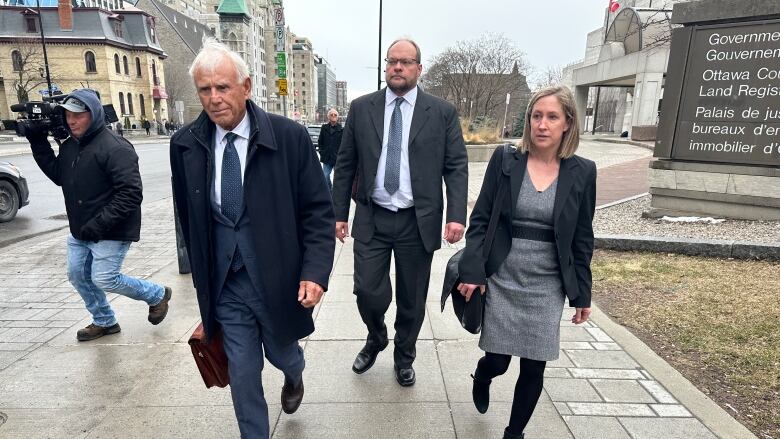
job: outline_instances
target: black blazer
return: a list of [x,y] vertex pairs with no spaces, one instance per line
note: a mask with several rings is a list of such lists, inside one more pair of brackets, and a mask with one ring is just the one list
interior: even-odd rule
[[[427,251],[432,252],[441,246],[443,204],[442,181],[446,184],[447,205],[446,222],[466,223],[466,209],[468,186],[468,159],[456,109],[453,105],[418,89],[409,136],[409,166],[416,218],[422,241]],[[374,235],[373,205],[371,201],[378,165],[382,150],[385,108],[385,89],[355,99],[351,104],[344,130],[335,170],[333,188],[333,203],[337,221],[348,221],[351,189],[355,175],[359,173],[356,198],[356,210],[352,227],[352,235],[357,240],[367,243]]]
[[[469,227],[466,234],[466,247],[459,264],[459,276],[461,282],[480,285],[486,284],[486,278],[494,273],[506,258],[511,248],[512,219],[527,165],[527,154],[512,149],[505,153],[503,147],[498,147],[494,153],[488,165],[480,193],[470,218]],[[554,233],[563,287],[572,307],[590,307],[592,279],[590,264],[594,246],[592,223],[595,209],[596,183],[597,170],[594,162],[575,155],[570,158],[561,160],[554,206]],[[501,210],[492,248],[487,260],[483,256],[483,243],[493,203],[499,203]],[[503,200],[494,200],[497,192],[497,185],[502,177],[510,186]]]
[[[261,279],[266,293],[264,302],[271,314],[270,330],[279,343],[288,343],[305,337],[313,331],[312,310],[302,307],[296,297],[301,280],[312,281],[327,289],[335,251],[334,220],[330,196],[310,138],[305,128],[286,118],[267,113],[248,100],[247,109],[251,125],[243,184],[245,209],[251,224],[251,240],[256,252],[258,273],[249,274],[254,279]],[[211,192],[214,171],[213,148],[214,124],[203,111],[196,120],[176,132],[170,142],[170,161],[172,172],[174,200],[189,258],[200,311],[206,333],[210,338],[216,325],[214,309],[219,292],[213,290],[211,281],[215,273]]]

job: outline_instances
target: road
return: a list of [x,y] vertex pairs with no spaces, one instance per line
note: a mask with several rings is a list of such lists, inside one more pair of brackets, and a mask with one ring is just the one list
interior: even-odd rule
[[[53,183],[40,170],[30,153],[2,157],[0,160],[11,162],[20,168],[27,180],[30,191],[30,204],[21,209],[15,219],[7,223],[0,223],[0,247],[28,237],[67,226],[63,196],[60,188]],[[161,142],[136,145],[144,189],[144,203],[156,201],[171,196],[168,144]]]

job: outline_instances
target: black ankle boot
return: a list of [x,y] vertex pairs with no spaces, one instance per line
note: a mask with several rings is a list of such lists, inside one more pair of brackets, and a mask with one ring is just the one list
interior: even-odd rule
[[489,387],[492,381],[493,380],[483,380],[479,379],[473,374],[471,376],[473,380],[472,396],[475,406],[479,413],[483,414],[487,412],[489,405],[490,398],[489,393]]
[[503,439],[523,439],[525,438],[524,433],[519,434],[519,435],[511,433],[506,429],[505,428]]

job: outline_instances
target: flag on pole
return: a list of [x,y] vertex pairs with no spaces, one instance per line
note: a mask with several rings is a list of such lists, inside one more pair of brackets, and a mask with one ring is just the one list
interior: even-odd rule
[[620,7],[620,5],[617,1],[613,0],[610,0],[609,6],[609,10],[611,13],[615,13]]

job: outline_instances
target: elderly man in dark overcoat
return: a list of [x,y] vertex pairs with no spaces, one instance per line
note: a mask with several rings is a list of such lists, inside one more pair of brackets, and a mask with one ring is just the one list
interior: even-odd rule
[[201,315],[207,336],[222,335],[227,356],[232,398],[242,438],[269,438],[268,411],[261,380],[263,356],[286,375],[280,403],[285,413],[293,413],[302,401],[304,358],[298,340],[313,333],[312,310],[326,290],[334,256],[334,215],[329,194],[310,138],[305,128],[286,118],[265,112],[250,100],[252,86],[247,66],[240,56],[214,40],[207,40],[190,69],[203,110],[196,120],[176,132],[171,140],[170,156],[175,200],[189,257]]

